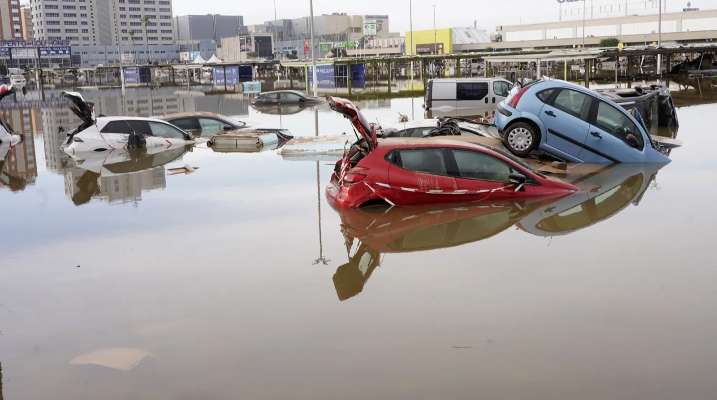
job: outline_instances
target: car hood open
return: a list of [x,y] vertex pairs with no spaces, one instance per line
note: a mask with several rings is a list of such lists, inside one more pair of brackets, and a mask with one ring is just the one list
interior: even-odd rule
[[78,117],[85,123],[91,125],[94,121],[94,113],[92,105],[86,102],[80,93],[76,92],[65,91],[61,94],[65,99],[69,100],[71,104],[70,108],[73,113]]
[[349,119],[356,130],[369,145],[371,150],[375,149],[378,142],[375,128],[370,124],[368,122],[358,108],[350,101],[346,99],[335,97],[328,97],[327,100],[331,109],[343,115],[348,119]]

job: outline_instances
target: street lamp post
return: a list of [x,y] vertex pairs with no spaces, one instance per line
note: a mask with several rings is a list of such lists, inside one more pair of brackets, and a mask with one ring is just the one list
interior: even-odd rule
[[583,0],[583,13],[582,18],[583,16],[582,25],[582,47],[584,50],[585,46],[585,39],[586,35],[585,31],[586,23],[586,6],[587,0]]
[[313,96],[316,97],[318,92],[317,75],[315,55],[314,40],[314,19],[313,0],[310,0],[310,26],[311,48],[312,75],[312,88]]
[[[413,31],[412,8],[412,0],[409,0],[409,8],[410,30],[410,43],[411,49],[410,47],[409,53],[411,56],[415,56],[413,49],[415,48],[415,45],[413,35]],[[413,91],[414,69],[414,62],[412,57],[410,64],[410,81],[411,79],[410,85],[411,91]]]
[[438,45],[437,38],[436,19],[436,6],[434,3],[433,8],[433,19],[434,39],[434,51],[437,56],[438,53]]
[[[658,13],[658,44],[657,42],[658,53],[661,47],[661,39],[662,17],[662,0],[659,0],[658,5],[659,8]],[[657,54],[657,74],[661,79],[662,73],[662,58],[660,53]]]

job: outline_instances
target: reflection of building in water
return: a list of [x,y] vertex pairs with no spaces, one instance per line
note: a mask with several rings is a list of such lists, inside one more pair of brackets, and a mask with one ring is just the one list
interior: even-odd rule
[[3,376],[2,369],[2,365],[0,362],[0,400],[3,400],[4,396],[3,395]]
[[67,108],[47,108],[40,111],[41,115],[42,129],[44,144],[44,150],[47,170],[61,174],[68,162],[69,158],[62,150],[61,147],[66,136],[66,132],[75,128],[79,123],[79,119]]
[[125,203],[142,201],[142,192],[156,190],[162,190],[166,188],[166,174],[164,166],[136,172],[105,176],[101,176],[97,173],[78,168],[70,168],[65,171],[65,193],[77,205],[85,204],[93,198],[101,199],[109,203]]
[[0,117],[9,124],[16,133],[23,135],[23,141],[12,148],[8,153],[5,158],[0,176],[3,184],[8,186],[13,190],[22,190],[29,184],[33,184],[38,174],[37,167],[34,143],[34,135],[36,124],[36,120],[34,111],[30,109],[18,109],[16,110],[0,110]]

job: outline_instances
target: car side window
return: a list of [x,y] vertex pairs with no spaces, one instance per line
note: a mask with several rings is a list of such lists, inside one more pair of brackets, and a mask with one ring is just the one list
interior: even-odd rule
[[574,90],[566,89],[562,89],[555,98],[552,105],[556,108],[568,113],[578,118],[585,119],[589,110],[592,98],[585,94]]
[[200,126],[199,126],[196,118],[181,118],[174,120],[170,121],[172,124],[184,130],[196,130],[200,129]]
[[207,118],[200,118],[199,123],[201,130],[202,135],[211,135],[223,132],[225,129],[225,127],[232,128],[231,126],[221,121],[215,119]]
[[498,96],[503,97],[507,97],[512,87],[512,85],[507,82],[503,81],[496,81],[493,85],[493,90],[495,95]]
[[174,127],[170,125],[156,122],[149,122],[148,124],[150,129],[153,136],[166,138],[177,139],[184,139],[186,134]]
[[627,134],[633,134],[637,142],[637,148],[641,150],[645,146],[640,131],[636,125],[630,120],[626,114],[605,102],[599,101],[595,122],[596,126],[630,144],[627,139]]
[[539,92],[536,96],[544,103],[548,103],[550,100],[553,94],[555,93],[556,89],[552,88],[550,89],[546,89]]
[[402,168],[411,171],[420,172],[437,175],[448,175],[448,171],[446,159],[446,153],[441,149],[411,149],[409,150],[401,150],[392,155],[392,162]]
[[152,131],[151,130],[147,121],[137,120],[128,120],[127,122],[133,131],[138,134],[149,135],[153,135]]
[[292,93],[281,93],[281,97],[282,101],[287,102],[297,103],[301,101],[301,97],[296,94]]
[[492,156],[480,152],[464,150],[452,150],[458,170],[458,175],[462,178],[486,180],[493,181],[508,182],[512,169],[508,164]]
[[120,121],[112,121],[106,124],[101,131],[101,133],[127,134],[129,135],[132,131],[127,121],[122,120]]
[[488,93],[489,87],[487,82],[476,82],[472,83],[464,82],[459,82],[457,85],[457,100],[482,100]]

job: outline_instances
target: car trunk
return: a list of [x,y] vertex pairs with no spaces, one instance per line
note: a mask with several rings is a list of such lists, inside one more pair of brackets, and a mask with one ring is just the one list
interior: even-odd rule
[[348,100],[339,98],[329,97],[329,104],[331,109],[343,115],[350,120],[355,130],[360,137],[358,141],[353,144],[336,165],[335,172],[339,181],[342,181],[344,176],[353,168],[365,157],[377,147],[378,142],[375,127],[369,124],[358,108]]
[[67,143],[69,144],[72,139],[77,133],[81,132],[94,124],[95,121],[93,105],[86,102],[80,93],[66,91],[62,93],[63,97],[69,101],[71,110],[82,122],[76,129],[69,133]]

